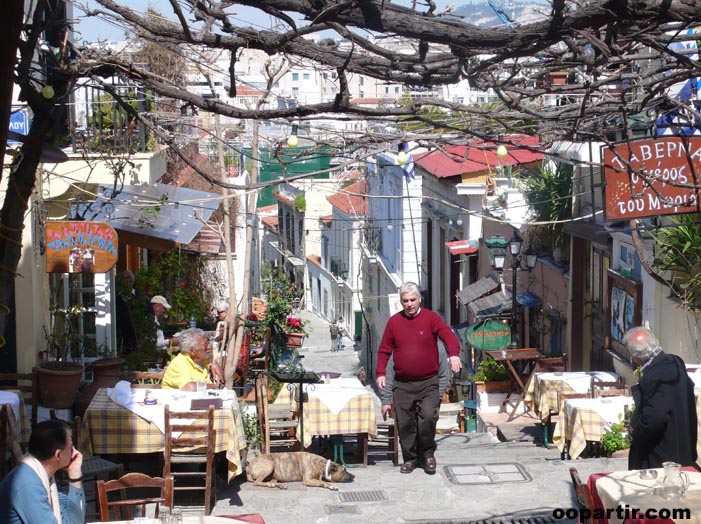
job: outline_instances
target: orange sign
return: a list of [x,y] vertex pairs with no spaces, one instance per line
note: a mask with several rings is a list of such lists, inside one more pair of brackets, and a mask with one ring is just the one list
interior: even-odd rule
[[47,272],[52,273],[76,273],[80,272],[101,273],[109,271],[116,263],[118,256],[118,237],[114,229],[106,223],[102,222],[68,221],[52,221],[46,223],[46,250]]
[[701,211],[699,180],[701,176],[701,137],[670,137],[648,138],[631,141],[629,146],[624,143],[610,147],[602,147],[602,158],[604,165],[604,196],[606,220],[623,220],[660,215],[689,213]]

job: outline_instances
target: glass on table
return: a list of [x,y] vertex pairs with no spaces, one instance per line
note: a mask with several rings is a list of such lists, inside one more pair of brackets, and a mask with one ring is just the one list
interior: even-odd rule
[[183,524],[183,518],[182,509],[178,507],[173,507],[171,511],[170,522],[170,524]]
[[170,509],[168,506],[163,505],[159,507],[158,517],[160,524],[170,524]]
[[207,389],[207,382],[202,381],[198,381],[196,384],[196,389],[198,393],[202,393],[206,391]]

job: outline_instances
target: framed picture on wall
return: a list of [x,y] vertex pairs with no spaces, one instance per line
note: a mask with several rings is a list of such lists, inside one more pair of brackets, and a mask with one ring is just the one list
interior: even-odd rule
[[608,295],[607,299],[608,321],[608,331],[609,349],[614,351],[628,360],[629,356],[623,342],[623,338],[628,329],[640,325],[642,321],[642,286],[640,282],[626,277],[610,268],[608,274]]

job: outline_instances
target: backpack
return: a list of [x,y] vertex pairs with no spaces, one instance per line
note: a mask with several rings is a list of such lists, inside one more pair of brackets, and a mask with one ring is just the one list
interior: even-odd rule
[[339,331],[337,324],[333,323],[329,325],[329,328],[331,337],[335,339],[338,335]]

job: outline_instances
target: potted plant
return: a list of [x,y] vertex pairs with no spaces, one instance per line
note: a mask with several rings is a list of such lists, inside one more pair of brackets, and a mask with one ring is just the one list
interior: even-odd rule
[[242,419],[242,423],[247,446],[242,452],[242,461],[245,462],[248,458],[252,458],[260,454],[260,447],[262,443],[263,437],[259,430],[259,423],[257,415],[247,403],[241,400],[238,405]]
[[609,428],[605,432],[601,439],[601,449],[606,452],[607,456],[617,458],[622,458],[628,455],[631,442],[627,432],[628,427],[632,410],[629,410],[626,414],[622,421],[619,414],[619,422],[611,424]]
[[293,314],[288,314],[283,329],[287,337],[287,347],[301,347],[306,333],[303,326],[306,323],[297,316]]
[[490,356],[487,357],[481,361],[476,370],[474,377],[477,392],[509,392],[511,389],[509,374],[504,365],[495,360]]
[[75,330],[74,324],[82,310],[82,305],[76,305],[68,309],[51,308],[51,330],[44,329],[48,347],[39,353],[39,360],[36,367],[39,386],[39,392],[40,402],[46,407],[58,409],[70,408],[77,397],[85,366],[75,360],[81,355],[86,338]]

